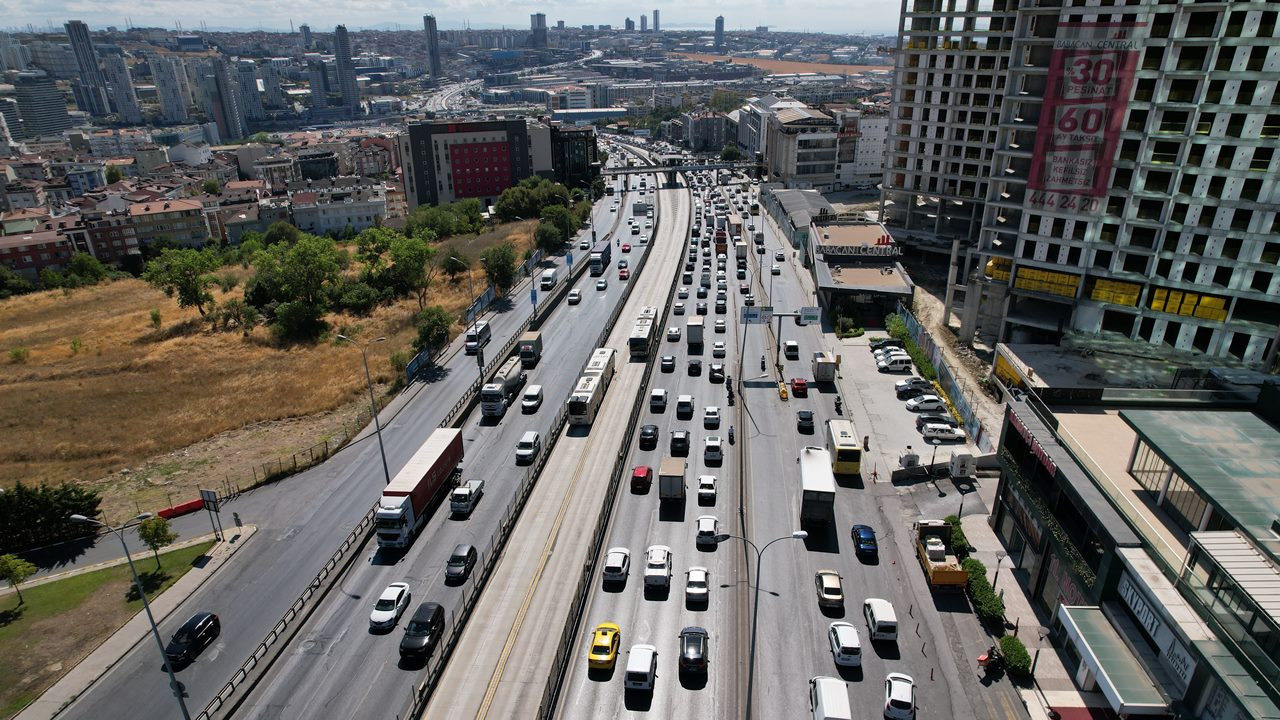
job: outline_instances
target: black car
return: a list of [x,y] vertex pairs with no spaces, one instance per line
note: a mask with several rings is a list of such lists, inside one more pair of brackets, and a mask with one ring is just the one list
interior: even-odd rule
[[861,524],[856,524],[852,526],[850,534],[854,544],[856,554],[861,556],[874,557],[878,556],[878,544],[874,530],[869,526]]
[[709,374],[709,381],[713,383],[723,383],[725,380],[725,369],[723,364],[719,363],[714,363],[710,365]]
[[923,414],[917,417],[916,425],[917,431],[922,431],[926,424],[944,424],[953,427],[959,427],[959,423],[952,415],[934,414]]
[[700,376],[702,372],[702,361],[698,359],[690,359],[688,363],[688,376]]
[[813,433],[815,428],[813,411],[808,410],[801,410],[797,412],[797,428],[799,432],[809,434]]
[[399,652],[402,658],[415,658],[424,659],[431,656],[443,633],[444,621],[444,609],[440,604],[432,602],[424,602],[416,609],[407,625],[399,647]]
[[704,286],[697,287],[696,296],[697,298],[702,299],[706,298],[708,295],[708,288]]
[[727,314],[727,304],[725,300],[717,300],[715,304],[715,312],[718,314]]
[[707,630],[701,627],[691,626],[683,628],[679,635],[680,647],[679,667],[681,671],[702,673],[707,671],[709,652],[709,634]]
[[465,581],[478,558],[478,554],[474,546],[465,543],[456,545],[446,565],[446,583],[460,583]]
[[869,344],[870,351],[874,352],[877,350],[888,347],[896,347],[901,348],[905,346],[902,341],[894,338],[879,338],[881,339],[872,340]]
[[675,360],[674,356],[668,355],[661,356],[660,364],[662,372],[673,372],[674,368]]
[[907,400],[932,392],[928,389],[919,387],[913,387],[909,386],[900,389],[896,391],[897,398],[900,400]]
[[687,456],[689,452],[690,446],[689,433],[685,430],[674,430],[671,435],[670,444],[670,451],[672,455]]
[[647,424],[640,427],[639,440],[639,445],[641,450],[650,450],[656,448],[658,441],[658,426],[651,424]]
[[166,655],[170,662],[181,664],[193,661],[197,655],[220,634],[220,622],[217,615],[209,612],[198,612],[185,622],[172,637],[165,650]]
[[698,302],[696,305],[696,315],[708,315],[708,306],[707,302]]

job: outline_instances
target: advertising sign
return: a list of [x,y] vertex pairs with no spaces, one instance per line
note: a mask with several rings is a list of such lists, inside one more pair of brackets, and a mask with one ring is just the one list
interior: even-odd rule
[[1029,181],[1028,205],[1033,208],[1100,214],[1109,183],[1112,161],[1123,125],[1130,93],[1142,46],[1138,35],[1146,23],[1059,23],[1051,57],[1047,85],[1040,115]]

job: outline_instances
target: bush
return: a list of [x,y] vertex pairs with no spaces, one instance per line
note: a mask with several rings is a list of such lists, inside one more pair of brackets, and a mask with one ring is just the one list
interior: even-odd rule
[[25,363],[31,354],[29,348],[23,347],[10,348],[9,354],[10,362],[17,364]]
[[999,622],[1003,623],[1005,608],[1002,600],[996,593],[985,575],[986,569],[984,564],[974,558],[965,558],[960,565],[968,577],[967,589],[976,614],[985,622]]
[[952,552],[958,555],[967,556],[969,547],[966,536],[963,530],[959,517],[954,515],[950,515],[943,520],[950,526],[951,530],[950,544],[952,548]]
[[302,301],[282,302],[276,307],[275,322],[272,326],[273,333],[280,341],[311,341],[318,337],[328,327],[322,318],[323,312],[320,308]]
[[1030,676],[1031,664],[1031,658],[1023,642],[1015,636],[1005,635],[999,639],[1000,651],[1004,658],[1005,668],[1011,676],[1024,678]]
[[931,381],[936,380],[937,374],[936,369],[921,349],[910,336],[904,320],[898,314],[889,314],[885,321],[886,330],[890,336],[903,342],[904,348],[911,358],[922,378]]
[[961,564],[962,568],[971,579],[975,576],[985,577],[985,565],[980,561],[975,558],[970,557],[963,560]]
[[375,308],[382,299],[382,295],[367,283],[357,281],[355,282],[346,282],[334,289],[334,304],[336,308],[351,314],[359,316],[366,316]]

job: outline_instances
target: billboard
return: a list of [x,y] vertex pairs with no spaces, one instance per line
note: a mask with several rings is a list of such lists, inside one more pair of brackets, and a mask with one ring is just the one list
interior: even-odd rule
[[1109,177],[1142,47],[1139,35],[1146,23],[1059,23],[1053,48],[1028,185],[1027,206],[1038,209],[1100,214],[1110,182]]

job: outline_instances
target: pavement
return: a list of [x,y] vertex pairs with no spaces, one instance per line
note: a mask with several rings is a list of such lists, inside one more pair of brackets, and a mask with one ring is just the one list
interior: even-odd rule
[[[18,720],[48,720],[55,717],[106,673],[140,642],[151,642],[150,626],[145,612],[139,612],[18,715]],[[215,545],[205,557],[204,561],[191,569],[160,595],[148,599],[157,624],[161,623],[221,567],[230,560],[257,530],[252,524],[237,528],[226,528],[226,541]],[[123,557],[113,562],[104,562],[33,580],[29,586],[126,562]],[[214,539],[213,533],[176,544],[172,549]],[[151,557],[149,551],[133,555],[135,559]]]

